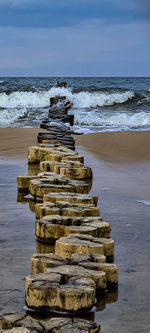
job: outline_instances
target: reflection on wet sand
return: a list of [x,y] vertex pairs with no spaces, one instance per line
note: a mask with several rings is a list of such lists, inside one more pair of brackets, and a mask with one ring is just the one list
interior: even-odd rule
[[116,287],[110,290],[106,290],[108,291],[103,294],[98,296],[100,297],[98,298],[95,307],[96,305],[96,312],[99,312],[104,310],[108,303],[109,304],[116,303],[118,300],[118,286],[116,286]]
[[26,204],[24,203],[29,203],[29,208],[32,213],[35,213],[35,207],[36,203],[42,202],[42,200],[41,199],[37,199],[37,197],[35,201],[35,198],[28,196],[27,193],[19,192],[18,191],[17,198],[17,202],[19,203]]
[[40,171],[40,167],[39,164],[28,164],[28,175],[31,176],[37,175]]
[[36,248],[37,254],[42,254],[42,253],[46,254],[51,253],[55,253],[55,244],[47,244],[37,241],[36,242]]

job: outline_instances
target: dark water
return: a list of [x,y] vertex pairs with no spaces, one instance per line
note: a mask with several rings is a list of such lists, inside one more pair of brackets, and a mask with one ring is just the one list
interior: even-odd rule
[[[150,130],[150,78],[91,78],[0,78],[0,127],[34,127],[38,126],[42,118],[46,116],[49,106],[49,98],[58,95],[66,95],[67,99],[71,101],[73,105],[71,112],[75,115],[75,122],[74,129],[78,132],[89,133],[87,132],[122,130]],[[68,88],[56,88],[56,81],[66,81]]]

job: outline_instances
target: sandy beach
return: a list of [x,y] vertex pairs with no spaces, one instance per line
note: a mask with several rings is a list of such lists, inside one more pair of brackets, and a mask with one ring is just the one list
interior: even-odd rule
[[[112,133],[103,133],[75,136],[78,151],[85,156],[85,164],[93,168],[93,184],[91,193],[98,195],[100,212],[104,220],[111,221],[111,238],[115,240],[115,262],[119,267],[119,286],[118,293],[112,294],[105,304],[100,304],[100,311],[95,314],[95,318],[102,326],[102,333],[109,332],[113,333],[138,332],[147,333],[150,326],[150,319],[148,314],[149,306],[149,261],[150,227],[149,222],[150,206],[142,204],[141,200],[150,201],[150,144],[150,132],[116,132]],[[0,130],[0,150],[1,186],[2,190],[0,194],[1,222],[1,240],[2,250],[0,254],[1,271],[0,284],[0,296],[1,300],[0,311],[22,311],[24,304],[24,284],[25,276],[30,273],[30,257],[36,250],[36,243],[34,237],[34,227],[35,217],[33,212],[29,210],[28,202],[21,202],[17,197],[16,178],[18,174],[27,174],[27,150],[30,145],[35,145],[37,133],[41,129],[33,129],[9,128]]]

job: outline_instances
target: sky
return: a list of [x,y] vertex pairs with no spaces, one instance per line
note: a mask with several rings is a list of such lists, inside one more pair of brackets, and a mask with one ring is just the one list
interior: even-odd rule
[[128,0],[124,1],[120,0],[0,0],[0,76],[110,76],[150,76],[150,9],[149,0]]

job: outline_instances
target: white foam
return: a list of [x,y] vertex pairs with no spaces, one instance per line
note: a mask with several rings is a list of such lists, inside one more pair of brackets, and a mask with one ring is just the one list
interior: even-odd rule
[[94,131],[96,130],[93,131],[90,127],[82,126],[78,126],[74,125],[73,128],[74,132],[76,133],[80,133],[80,134],[82,133],[87,134],[96,132]]
[[0,80],[0,84],[3,83],[5,82],[2,80]]
[[5,93],[0,93],[0,108],[20,108],[24,107],[29,108],[44,107],[49,106],[50,102],[49,100],[51,96],[52,97],[53,97],[57,95],[61,95],[59,96],[65,95],[65,89],[63,88],[53,88],[48,91],[42,92],[44,91],[34,92],[26,92],[18,91],[14,92],[9,95],[8,95]]
[[137,200],[137,202],[143,204],[147,206],[150,206],[150,201],[141,200]]
[[84,126],[100,126],[109,127],[128,128],[139,127],[150,126],[150,113],[140,112],[137,113],[133,115],[130,115],[126,113],[118,113],[113,115],[112,113],[110,114],[101,112],[91,111],[92,112],[75,113],[75,125]]
[[49,97],[55,97],[56,95],[61,96],[65,95],[68,100],[72,102],[75,108],[93,108],[97,106],[112,105],[116,103],[124,103],[133,98],[135,95],[133,91],[129,91],[122,93],[95,92],[94,93],[84,92],[77,93],[73,94],[69,88],[57,88],[53,87],[48,91],[42,92],[44,91],[34,92],[22,92],[18,91],[14,92],[9,95],[5,93],[0,93],[0,108],[18,108],[25,107],[29,108],[44,107],[49,106]]
[[25,109],[18,110],[14,109],[10,109],[12,110],[1,110],[0,113],[0,124],[1,126],[5,125],[9,126],[7,125],[11,124],[19,118],[23,116],[24,116],[24,114],[28,111]]
[[96,93],[81,92],[77,94],[72,95],[72,101],[75,107],[80,108],[92,108],[97,107],[108,106],[116,104],[124,103],[133,98],[134,98],[135,95],[133,91],[126,91],[128,92],[120,93],[111,93],[111,94],[106,92],[100,93],[94,92]]

